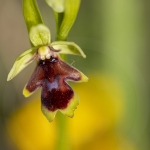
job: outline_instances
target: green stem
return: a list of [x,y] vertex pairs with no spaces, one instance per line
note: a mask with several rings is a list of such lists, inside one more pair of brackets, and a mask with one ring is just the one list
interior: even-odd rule
[[67,120],[66,115],[65,117],[62,113],[58,112],[57,116],[56,120],[57,118],[57,125],[58,125],[57,129],[58,133],[58,137],[56,146],[56,150],[68,150],[69,148],[68,142],[69,144],[68,140],[67,129]]
[[23,0],[23,13],[26,24],[28,31],[29,34],[31,27],[35,26],[39,24],[43,24],[43,20],[38,7],[36,1],[37,0]]
[[[61,13],[54,12],[55,16],[57,28],[57,34],[56,41],[66,41],[67,39],[68,34],[72,26],[73,25],[77,15],[80,3],[80,0],[66,0],[65,8],[65,12]],[[69,138],[67,136],[67,122],[66,116],[65,116],[60,113],[58,113],[57,117],[58,133],[58,137],[56,150],[65,150],[69,149],[68,142],[69,144],[68,140]],[[62,54],[61,57],[64,61],[65,60],[67,59],[66,55]]]
[[[57,124],[58,128],[57,126],[58,135],[56,150],[67,150],[69,149],[67,137],[67,120],[66,116],[65,116],[61,113],[59,112],[57,115],[56,121],[57,119]],[[61,54],[61,58],[64,60],[67,60],[67,56],[65,54]],[[62,40],[58,38],[57,40]]]
[[[64,15],[63,11],[62,13],[60,13],[54,12],[54,14],[56,22],[57,36],[58,34],[58,32],[60,28]],[[57,39],[56,38],[56,40],[57,40]]]
[[[37,25],[39,24],[43,24],[43,21],[39,10],[37,5],[36,0],[23,0],[23,11],[24,17],[28,31],[28,33],[29,33],[32,27]],[[56,149],[59,150],[66,150],[68,149],[67,136],[66,120],[66,116],[65,116],[60,113],[59,112],[57,116],[58,130],[58,138],[57,145]],[[62,22],[63,17],[63,13],[56,13],[55,16],[57,24],[57,31],[60,27]],[[66,55],[62,55],[62,59],[65,60],[66,60]],[[64,40],[60,38],[59,37],[58,35],[58,40]],[[60,34],[61,36],[61,33]]]
[[[36,0],[24,0],[22,1],[23,7],[23,13],[25,22],[27,27],[28,33],[29,35],[30,29],[34,26],[35,26],[39,24],[44,24],[43,21],[42,17],[39,10],[38,6],[36,2]],[[32,44],[30,40],[31,47],[32,46],[34,45]]]

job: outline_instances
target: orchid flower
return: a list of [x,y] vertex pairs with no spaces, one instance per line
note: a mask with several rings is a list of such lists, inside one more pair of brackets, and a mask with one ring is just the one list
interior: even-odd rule
[[51,42],[50,30],[44,24],[40,24],[32,27],[29,35],[31,43],[34,47],[26,51],[19,56],[16,60],[9,74],[7,79],[8,81],[15,77],[16,75],[32,62],[36,57],[37,61],[37,66],[30,79],[26,85],[23,91],[23,95],[26,97],[30,96],[34,91],[40,87],[42,87],[41,99],[42,105],[42,110],[45,115],[49,121],[53,120],[58,110],[69,117],[73,117],[74,111],[79,103],[79,99],[77,95],[73,91],[70,86],[65,82],[68,80],[78,82],[84,82],[88,80],[88,79],[83,73],[71,66],[65,62],[60,58],[59,54],[69,54],[80,55],[85,58],[85,55],[79,46],[72,42],[64,41],[59,41]]
[[35,70],[31,76],[23,91],[23,95],[26,97],[30,96],[34,91],[40,87],[42,88],[41,96],[41,100],[42,106],[41,104],[42,111],[47,118],[50,122],[54,119],[56,114],[58,110],[69,117],[73,117],[74,111],[79,103],[79,99],[78,97],[67,83],[68,80],[78,82],[84,82],[89,79],[81,72],[68,64],[61,59],[60,54],[68,54],[79,55],[85,58],[86,56],[78,45],[73,42],[66,41],[69,32],[74,22],[79,8],[80,0],[46,0],[49,6],[53,8],[55,15],[56,22],[57,28],[57,40],[51,43],[51,36],[49,28],[45,26],[41,15],[37,5],[36,0],[23,0],[23,11],[24,17],[28,31],[31,44],[34,47],[22,53],[16,60],[13,66],[8,75],[7,82],[13,78],[21,71],[36,59],[37,61],[37,65]]

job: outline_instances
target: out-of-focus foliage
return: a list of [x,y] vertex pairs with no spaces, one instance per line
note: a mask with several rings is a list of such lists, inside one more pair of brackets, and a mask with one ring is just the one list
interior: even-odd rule
[[[134,150],[134,144],[120,134],[116,135],[115,128],[122,117],[124,113],[124,100],[123,92],[120,86],[116,80],[106,75],[102,74],[90,76],[91,80],[86,84],[79,85],[74,85],[75,90],[80,96],[81,101],[78,110],[77,110],[73,119],[68,119],[66,124],[67,128],[66,135],[67,133],[67,142],[71,149],[77,150],[90,149],[96,150],[98,149],[115,150],[119,149],[120,150]],[[32,100],[13,113],[8,122],[8,129],[11,136],[14,141],[20,150],[43,150],[54,149],[57,140],[56,140],[59,135],[57,133],[57,120],[50,124],[43,116],[40,110],[40,100],[38,97],[34,97]],[[66,141],[63,142],[66,143]]]
[[[25,99],[22,95],[22,90],[29,77],[28,72],[32,72],[35,66],[33,64],[19,75],[14,80],[9,83],[6,82],[6,72],[8,73],[16,57],[26,49],[30,47],[25,23],[23,19],[21,1],[14,1],[10,0],[4,1],[0,0],[0,55],[1,63],[0,67],[1,73],[0,79],[1,83],[0,100],[1,109],[0,113],[1,121],[0,123],[1,131],[0,149],[10,150],[18,150],[18,146],[22,150],[43,150],[56,148],[60,131],[65,133],[67,140],[61,142],[67,143],[68,149],[82,150],[86,149],[119,150],[146,150],[150,149],[149,139],[150,140],[149,128],[150,122],[149,100],[150,98],[149,92],[150,88],[149,54],[150,44],[149,40],[150,34],[150,2],[145,0],[136,1],[132,0],[121,1],[115,0],[105,1],[107,0],[95,1],[82,0],[80,9],[75,23],[69,35],[68,40],[77,43],[83,50],[87,57],[86,59],[82,59],[76,56],[67,58],[70,64],[78,68],[86,74],[89,78],[89,82],[83,84],[73,85],[76,92],[80,97],[80,104],[75,113],[74,118],[70,119],[65,117],[67,122],[65,131],[58,128],[58,120],[55,120],[53,123],[49,124],[40,111],[40,99],[36,97],[31,97],[31,99]],[[53,13],[44,1],[37,0],[45,23],[51,30],[52,37],[54,37],[56,31],[55,26],[55,21]],[[60,116],[57,114],[56,119]]]

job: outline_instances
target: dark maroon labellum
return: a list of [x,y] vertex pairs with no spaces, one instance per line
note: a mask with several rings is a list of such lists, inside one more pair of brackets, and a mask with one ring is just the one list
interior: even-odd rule
[[48,110],[53,111],[54,111],[58,109],[64,109],[66,108],[69,101],[73,96],[74,94],[71,88],[69,88],[69,86],[65,83],[61,86],[65,86],[68,87],[65,91],[62,90],[58,88],[58,86],[57,81],[55,81],[51,83],[50,83],[46,81],[46,85],[45,83],[42,90],[42,95],[41,97],[42,103]]
[[72,91],[71,87],[64,81],[67,80],[79,81],[81,78],[80,72],[63,61],[58,57],[52,57],[52,55],[50,59],[40,60],[37,66],[28,83],[26,87],[27,90],[32,93],[34,91],[39,87],[41,86],[42,88],[42,92],[41,97],[42,105],[51,111],[54,111],[58,109],[65,109],[68,105],[70,100],[73,98],[74,94],[73,89]]

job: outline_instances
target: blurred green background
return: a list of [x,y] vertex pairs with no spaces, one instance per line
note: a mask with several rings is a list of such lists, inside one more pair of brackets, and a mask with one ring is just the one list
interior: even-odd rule
[[[20,0],[0,0],[0,92],[0,150],[53,150],[57,149],[72,150],[150,150],[150,108],[149,110],[150,102],[150,78],[149,64],[150,48],[150,2],[143,0],[126,0],[122,1],[116,0],[82,0],[78,16],[76,21],[69,35],[68,40],[76,42],[83,50],[87,56],[86,60],[77,56],[68,56],[68,62],[73,66],[85,73],[89,78],[89,83],[75,83],[71,85],[76,92],[80,97],[80,104],[75,112],[74,119],[67,118],[63,115],[65,122],[65,127],[61,127],[58,114],[52,123],[49,123],[40,111],[40,90],[34,94],[31,98],[24,98],[22,94],[22,90],[33,71],[36,63],[33,63],[23,71],[15,78],[11,82],[6,82],[7,75],[13,64],[17,56],[30,47],[27,31],[22,13],[22,5]],[[37,0],[46,25],[50,28],[53,40],[55,39],[55,22],[52,11],[43,0]]]

